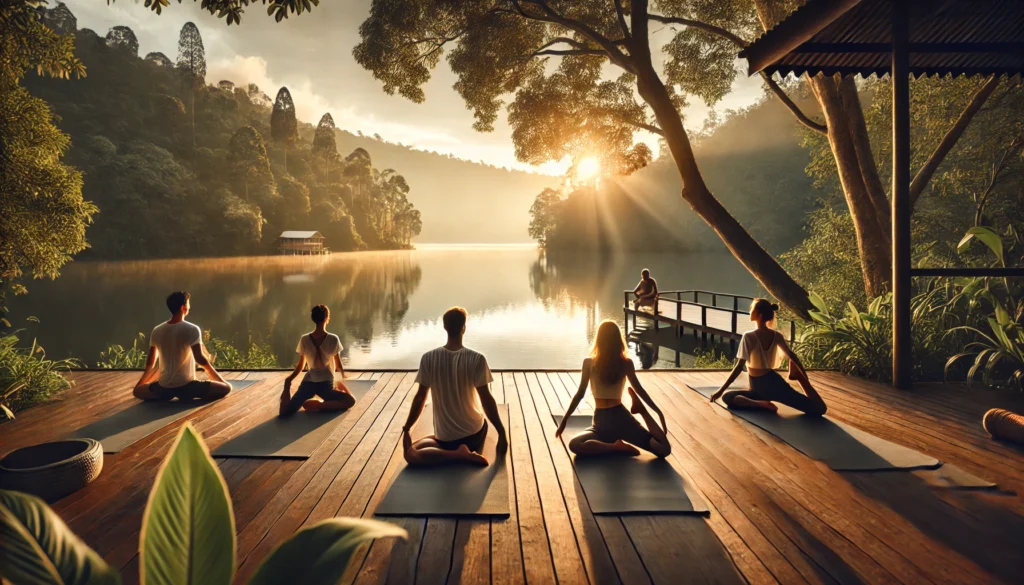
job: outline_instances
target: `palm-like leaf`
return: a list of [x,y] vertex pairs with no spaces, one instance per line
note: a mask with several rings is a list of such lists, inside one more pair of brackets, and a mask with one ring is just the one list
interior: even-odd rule
[[230,585],[235,571],[235,523],[226,486],[205,445],[189,423],[182,426],[174,444],[159,471],[145,511],[140,538],[140,576],[145,585]]
[[46,504],[36,497],[16,492],[0,490],[0,578],[18,585],[113,585],[121,583],[119,573],[110,568],[103,559],[82,542]]

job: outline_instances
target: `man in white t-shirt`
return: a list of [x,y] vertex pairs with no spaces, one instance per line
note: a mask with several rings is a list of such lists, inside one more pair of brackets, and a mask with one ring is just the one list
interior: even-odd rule
[[[181,400],[211,400],[224,397],[231,391],[231,387],[212,366],[202,346],[200,328],[184,319],[190,309],[190,294],[180,291],[167,296],[166,304],[172,316],[169,320],[156,326],[151,334],[149,352],[144,372],[133,392],[137,398],[153,401],[168,401],[174,398]],[[208,375],[209,380],[195,380],[196,363],[200,365]]]
[[[502,454],[507,447],[506,432],[498,412],[497,405],[489,390],[492,377],[485,356],[465,347],[462,343],[467,315],[465,310],[455,306],[443,315],[443,324],[448,336],[447,344],[423,354],[416,380],[419,385],[403,430],[403,444],[405,459],[410,466],[429,466],[454,462],[487,466],[489,461],[481,454],[488,430],[488,419],[498,434],[498,452]],[[429,391],[431,395],[434,433],[414,442],[409,433],[422,411]]]

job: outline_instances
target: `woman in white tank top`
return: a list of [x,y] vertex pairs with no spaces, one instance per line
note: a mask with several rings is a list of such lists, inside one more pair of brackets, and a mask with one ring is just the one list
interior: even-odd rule
[[[316,326],[314,331],[302,336],[296,349],[299,357],[293,372],[286,378],[280,400],[279,417],[289,417],[301,409],[309,411],[337,411],[346,410],[355,404],[355,400],[342,380],[335,380],[335,372],[340,371],[343,379],[344,373],[340,355],[342,346],[338,336],[327,332],[326,327],[330,320],[330,311],[326,305],[317,305],[311,309],[311,318]],[[295,394],[291,396],[291,382],[308,364],[308,370]]]
[[[556,437],[560,437],[570,417],[584,397],[589,384],[596,403],[591,427],[573,437],[567,447],[578,456],[618,454],[639,455],[638,447],[663,458],[669,455],[671,448],[667,437],[664,416],[639,382],[633,363],[626,355],[626,346],[620,329],[614,321],[606,320],[598,328],[591,354],[583,363],[579,388],[556,431]],[[631,408],[627,410],[621,401],[627,378],[630,383]],[[644,402],[659,416],[660,424],[649,412]],[[632,415],[639,414],[646,424],[646,428]]]
[[[744,334],[739,346],[736,365],[725,383],[711,398],[712,403],[720,397],[729,408],[761,409],[777,412],[778,408],[774,403],[779,402],[810,415],[820,416],[826,413],[826,404],[810,383],[807,374],[795,353],[790,349],[783,335],[772,328],[778,306],[765,299],[753,299],[750,311],[750,319],[756,323],[757,328]],[[798,393],[775,369],[781,365],[783,358],[788,358],[790,363],[790,379],[800,382],[805,394]],[[745,364],[747,368],[750,384],[750,390],[726,391],[743,370]]]

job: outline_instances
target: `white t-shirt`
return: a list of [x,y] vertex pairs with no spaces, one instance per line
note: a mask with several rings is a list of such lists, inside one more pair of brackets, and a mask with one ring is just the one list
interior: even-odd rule
[[745,360],[749,368],[762,369],[774,369],[780,367],[786,353],[779,349],[788,347],[784,337],[780,332],[774,330],[774,338],[769,347],[765,348],[761,343],[755,329],[744,333],[737,352],[737,358]]
[[191,346],[201,343],[201,331],[199,327],[186,321],[171,324],[166,322],[156,326],[152,332],[150,340],[150,346],[156,348],[157,352],[160,373],[158,384],[165,388],[177,388],[195,380],[196,365]]
[[484,416],[476,388],[487,385],[493,380],[485,356],[468,348],[451,351],[442,346],[426,353],[422,356],[417,376],[416,383],[429,387],[432,398],[434,433],[438,440],[452,441],[470,436],[480,431],[484,423]]
[[319,350],[322,363],[320,367],[315,367],[317,352],[316,345],[310,334],[302,335],[295,351],[304,357],[308,371],[303,379],[313,382],[320,382],[333,381],[336,369],[334,356],[341,353],[343,347],[337,335],[328,333],[321,343]]

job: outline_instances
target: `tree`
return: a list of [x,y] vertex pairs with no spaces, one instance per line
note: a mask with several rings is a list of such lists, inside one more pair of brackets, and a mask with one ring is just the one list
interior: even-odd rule
[[62,2],[58,2],[56,7],[46,11],[43,15],[43,22],[53,31],[58,34],[73,34],[77,27],[77,19],[68,7]]
[[60,161],[69,146],[69,138],[53,125],[53,117],[46,103],[28,93],[19,83],[27,70],[34,69],[42,75],[59,78],[82,77],[86,71],[74,54],[73,37],[58,35],[45,25],[29,2],[4,3],[0,9],[0,114],[0,319],[5,312],[3,299],[8,291],[23,292],[25,288],[18,283],[23,276],[56,278],[61,267],[75,254],[86,248],[85,230],[97,208],[82,198],[82,178],[80,172]]
[[236,177],[241,177],[245,202],[249,202],[249,186],[251,180],[260,179],[264,182],[273,180],[265,144],[261,135],[251,126],[244,126],[235,132],[230,141],[228,159],[229,165]]
[[187,21],[183,26],[180,32],[178,46],[178,54],[176,66],[182,79],[183,86],[187,88],[190,96],[190,110],[193,139],[193,145],[195,141],[195,93],[198,88],[202,87],[205,81],[206,69],[205,51],[200,33],[195,24]]
[[[206,10],[211,14],[225,19],[228,25],[235,24],[240,24],[242,15],[245,9],[251,4],[269,4],[267,14],[274,17],[276,23],[287,18],[290,13],[298,15],[311,10],[313,6],[319,6],[319,0],[259,0],[202,0],[202,8]],[[170,5],[170,0],[147,0],[145,5],[158,14],[162,14],[162,9]]]
[[276,97],[271,115],[270,126],[272,140],[282,144],[284,148],[284,160],[286,173],[288,168],[288,149],[293,146],[298,136],[297,131],[297,122],[293,100],[287,87],[281,87]]
[[329,172],[330,168],[338,159],[338,155],[335,136],[336,126],[330,113],[325,113],[320,120],[315,131],[312,146],[312,156],[323,161],[323,180],[329,183]]
[[133,30],[126,26],[116,26],[110,29],[106,37],[106,41],[109,46],[125,51],[134,56],[138,56],[139,43]]
[[561,193],[554,189],[546,188],[538,194],[530,209],[531,219],[528,230],[530,237],[536,240],[541,248],[546,247],[549,235],[553,232],[556,226],[559,205],[562,201]]
[[152,63],[161,67],[173,67],[173,63],[166,55],[161,52],[150,52],[145,57],[145,61]]

